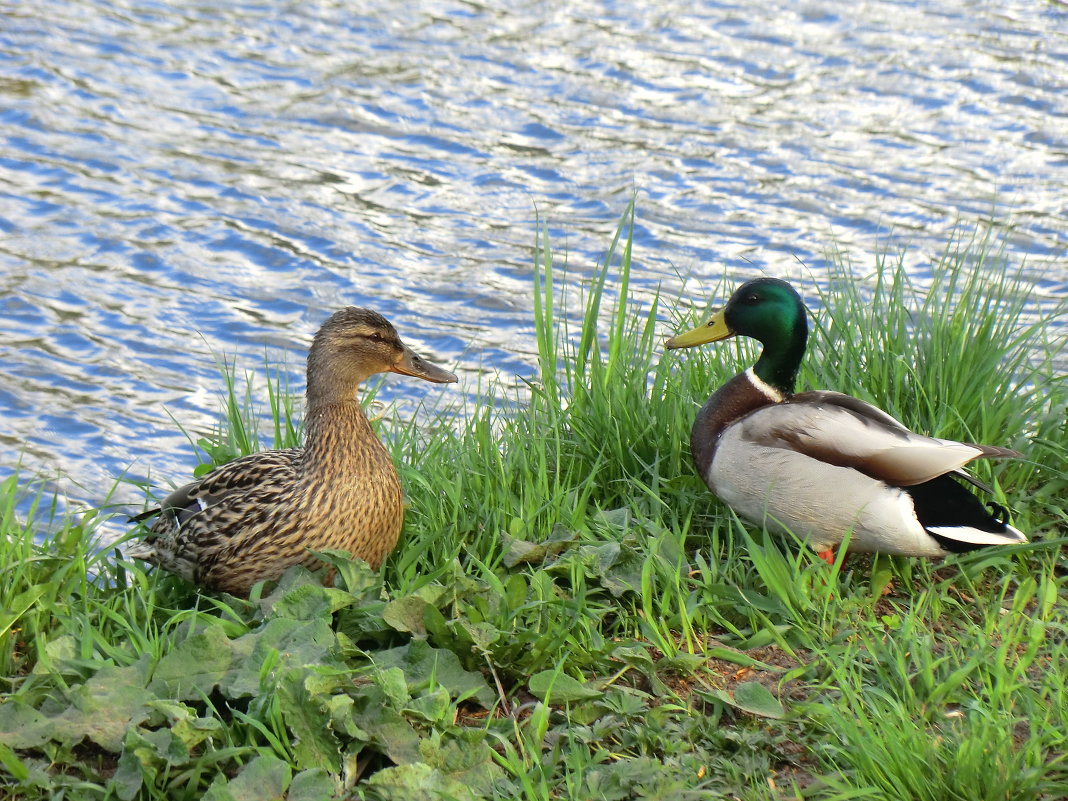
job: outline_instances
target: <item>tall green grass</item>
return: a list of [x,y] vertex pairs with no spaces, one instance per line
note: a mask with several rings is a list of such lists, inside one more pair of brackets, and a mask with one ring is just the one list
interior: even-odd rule
[[[862,559],[831,570],[805,549],[746,527],[713,499],[691,466],[687,437],[695,411],[713,389],[751,361],[754,348],[743,340],[683,355],[663,353],[662,337],[694,321],[678,302],[630,288],[632,208],[628,210],[592,279],[578,286],[556,265],[548,241],[538,242],[532,272],[538,364],[522,391],[500,404],[501,387],[489,386],[466,406],[377,421],[405,482],[409,504],[402,541],[379,575],[335,553],[338,580],[328,589],[298,569],[244,599],[198,594],[183,581],[93,547],[97,515],[51,522],[45,496],[27,519],[14,514],[23,483],[17,476],[0,485],[4,582],[0,583],[0,796],[21,799],[465,798],[618,799],[1062,798],[1068,794],[1065,760],[1065,571],[1057,538],[1066,535],[1065,382],[1054,373],[1059,306],[1042,319],[1025,319],[1026,282],[985,237],[949,246],[924,287],[883,256],[862,281],[843,265],[822,292],[801,383],[847,391],[876,402],[911,426],[934,434],[1013,445],[1029,457],[987,467],[1024,529],[1046,536],[1046,543],[945,561]],[[299,441],[298,405],[280,372],[268,376],[265,406],[259,379],[223,362],[224,409],[216,436],[197,443],[206,468],[267,444],[286,447]]]

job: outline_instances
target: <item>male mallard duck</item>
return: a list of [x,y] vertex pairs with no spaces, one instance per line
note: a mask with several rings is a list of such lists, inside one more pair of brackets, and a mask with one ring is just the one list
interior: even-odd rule
[[333,314],[316,333],[307,358],[305,447],[261,452],[239,458],[170,493],[161,505],[133,519],[155,518],[148,538],[126,549],[128,555],[151,562],[207,588],[245,596],[256,581],[278,577],[288,567],[299,563],[313,569],[320,565],[307,549],[342,549],[377,568],[394,547],[400,533],[404,511],[400,482],[389,454],[373,430],[356,396],[359,384],[373,374],[390,371],[439,383],[455,382],[457,376],[425,361],[402,343],[391,323],[372,310],[350,307]]
[[698,413],[691,435],[692,454],[701,475],[713,493],[742,517],[777,531],[789,531],[805,540],[827,560],[849,532],[849,551],[914,556],[939,556],[986,546],[1027,542],[1026,536],[1008,524],[1006,511],[992,504],[993,513],[957,479],[962,479],[983,490],[990,490],[959,468],[978,457],[1016,458],[1022,455],[1006,448],[960,443],[916,434],[875,406],[848,395],[828,391],[792,392],[807,340],[806,307],[792,287],[779,279],[761,278],[744,283],[707,323],[668,340],[666,348],[684,348],[741,335],[758,340],[764,346],[757,363],[719,388]]

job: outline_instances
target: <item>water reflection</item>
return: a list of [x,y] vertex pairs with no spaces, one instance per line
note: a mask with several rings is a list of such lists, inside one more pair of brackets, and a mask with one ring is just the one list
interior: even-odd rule
[[[530,262],[538,221],[546,221],[574,276],[582,277],[604,250],[628,198],[638,192],[637,287],[678,290],[677,273],[709,279],[762,272],[819,280],[835,243],[865,272],[879,243],[905,242],[909,267],[921,279],[956,223],[992,216],[1009,224],[1008,250],[1049,271],[1036,287],[1036,302],[1068,291],[1064,257],[1068,227],[1068,11],[1053,3],[868,3],[847,12],[837,3],[502,3],[403,3],[227,4],[31,0],[5,5],[0,35],[0,115],[6,140],[0,158],[0,446],[4,464],[63,471],[70,496],[99,503],[120,471],[181,479],[193,459],[171,416],[196,432],[212,425],[221,386],[212,349],[254,370],[286,353],[297,383],[310,335],[330,312],[347,303],[378,307],[424,353],[475,383],[477,369],[527,375],[531,367]],[[426,388],[387,381],[386,396],[417,402]]]

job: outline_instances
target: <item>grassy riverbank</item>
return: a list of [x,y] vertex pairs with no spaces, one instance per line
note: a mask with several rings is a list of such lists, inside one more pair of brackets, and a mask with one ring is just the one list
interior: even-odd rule
[[[402,542],[379,576],[338,556],[334,589],[296,571],[246,601],[194,593],[184,582],[92,549],[94,516],[49,522],[46,497],[32,519],[15,519],[18,478],[0,485],[3,579],[0,590],[0,797],[16,799],[650,799],[1056,799],[1068,796],[1068,621],[1062,539],[1068,532],[1068,388],[1051,361],[1059,346],[1045,320],[1024,320],[1025,281],[982,240],[947,248],[928,293],[914,286],[895,262],[879,260],[871,283],[854,283],[843,270],[823,293],[801,383],[869,398],[917,429],[940,436],[1009,445],[1028,454],[1027,461],[979,464],[981,478],[996,482],[1033,545],[934,562],[853,559],[836,576],[811,553],[744,528],[708,493],[689,462],[688,433],[698,403],[752,357],[745,341],[665,356],[658,316],[682,326],[693,319],[666,300],[628,296],[629,246],[626,227],[576,310],[560,308],[564,282],[542,249],[535,316],[541,369],[518,404],[498,412],[491,386],[483,400],[414,425],[383,421],[411,501]],[[253,415],[237,385],[214,457],[226,458],[254,447]],[[296,441],[289,415],[300,404],[275,385],[269,406],[279,445]]]

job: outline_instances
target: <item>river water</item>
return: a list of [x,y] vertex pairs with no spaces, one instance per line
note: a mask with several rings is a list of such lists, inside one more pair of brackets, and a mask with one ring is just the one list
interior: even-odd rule
[[[511,379],[532,372],[531,261],[538,225],[544,222],[575,280],[591,272],[632,195],[636,197],[635,284],[677,293],[683,275],[698,296],[720,278],[770,274],[819,281],[836,247],[864,274],[879,249],[905,248],[908,267],[920,277],[958,225],[993,218],[1012,259],[1035,269],[1035,304],[1068,292],[1068,7],[1058,2],[789,2],[617,2],[504,0],[500,2],[178,2],[174,0],[0,0],[0,474],[44,472],[71,503],[101,504],[122,472],[163,485],[186,478],[196,460],[175,422],[201,433],[215,422],[222,385],[213,352],[256,372],[286,357],[299,387],[305,347],[320,322],[340,305],[369,305],[388,316],[411,345],[461,375],[460,386],[437,387],[391,375],[382,393],[408,407],[431,395],[473,393],[483,370]],[[137,491],[122,485],[114,499],[137,505]]]

